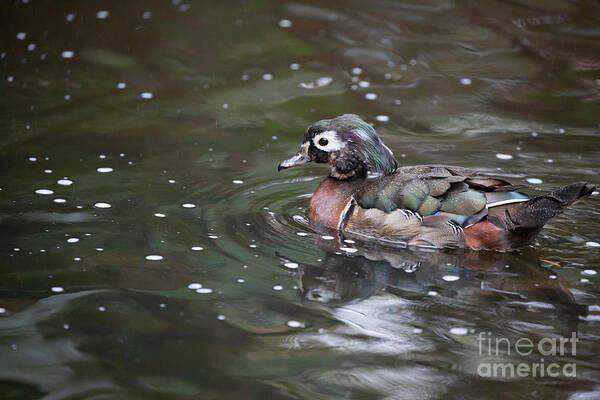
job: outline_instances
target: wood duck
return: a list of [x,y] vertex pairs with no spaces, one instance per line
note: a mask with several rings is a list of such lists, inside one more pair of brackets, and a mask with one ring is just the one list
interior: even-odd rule
[[278,171],[310,162],[327,163],[330,169],[329,176],[322,181],[313,195],[310,204],[310,220],[319,228],[335,229],[343,233],[418,246],[501,250],[512,250],[531,244],[544,224],[576,201],[591,194],[595,187],[585,182],[574,183],[557,189],[547,194],[533,198],[519,191],[525,185],[514,185],[503,179],[484,175],[462,167],[437,165],[399,166],[391,150],[381,141],[373,127],[356,115],[346,114],[336,118],[318,121],[307,128],[299,153],[279,164]]

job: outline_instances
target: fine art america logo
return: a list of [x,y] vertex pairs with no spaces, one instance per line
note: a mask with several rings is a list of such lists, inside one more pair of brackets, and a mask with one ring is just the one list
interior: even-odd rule
[[[478,374],[483,377],[503,378],[536,377],[576,377],[576,363],[559,363],[543,357],[569,356],[576,357],[576,347],[578,340],[576,333],[572,332],[571,338],[559,337],[544,337],[536,342],[526,337],[520,338],[513,342],[507,337],[492,337],[491,332],[480,332],[478,337],[479,357],[495,359],[493,361],[479,363],[477,369]],[[502,361],[496,361],[516,356],[532,358],[539,353],[539,359],[534,362]]]

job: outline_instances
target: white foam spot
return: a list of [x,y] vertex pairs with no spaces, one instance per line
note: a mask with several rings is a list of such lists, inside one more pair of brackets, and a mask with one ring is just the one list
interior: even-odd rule
[[298,264],[293,262],[288,262],[284,263],[284,266],[291,269],[296,269],[298,268]]
[[73,181],[68,179],[61,179],[57,181],[57,184],[64,186],[69,186],[73,184]]
[[296,70],[300,69],[300,65],[297,63],[294,63],[290,64],[290,69],[292,70]]
[[366,93],[365,95],[365,99],[370,100],[376,100],[377,98],[377,94],[373,93]]
[[589,269],[587,269],[580,272],[584,275],[593,276],[597,274],[597,271]]
[[583,278],[579,280],[581,281],[579,282],[584,283],[589,283],[589,279],[585,278]]
[[71,238],[67,239],[67,242],[70,243],[75,243],[79,242],[80,239],[78,238]]
[[117,85],[117,88],[120,89],[125,89],[127,87],[127,83],[123,82],[119,82]]
[[176,180],[172,179],[169,179],[168,182],[169,184],[173,184],[176,183]]
[[358,67],[354,67],[353,69],[352,67],[351,73],[354,75],[358,75],[362,74],[363,70],[362,69]]
[[26,39],[27,35],[26,33],[22,32],[18,32],[16,36],[16,37],[18,40],[22,40]]
[[56,286],[51,288],[51,291],[56,293],[60,293],[64,291],[64,288],[62,287]]
[[449,282],[453,282],[459,280],[460,278],[459,276],[451,275],[446,275],[442,277],[443,280]]
[[358,86],[362,88],[366,88],[370,87],[370,82],[366,81],[359,81],[358,84]]
[[273,285],[273,290],[278,291],[279,291],[283,290],[283,286],[279,285],[275,285],[274,287]]
[[73,57],[74,56],[74,52],[70,50],[66,50],[62,52],[61,55],[62,58],[69,59]]
[[103,202],[99,202],[94,204],[94,207],[104,209],[110,208],[112,207],[111,204]]
[[584,244],[588,247],[600,247],[600,243],[592,241],[588,241]]
[[240,278],[235,281],[238,283],[243,283],[246,281],[244,279]]
[[147,260],[154,261],[158,261],[163,260],[163,256],[157,255],[148,255],[144,258]]
[[36,44],[32,43],[28,45],[27,48],[28,51],[34,51],[36,47]]
[[109,11],[105,10],[99,10],[96,14],[96,18],[99,19],[104,19],[108,18],[109,15]]
[[181,205],[183,206],[181,207],[190,209],[192,208],[195,208],[196,206],[195,204],[189,203],[185,203]]
[[0,314],[6,313],[6,309],[2,307],[0,307]]
[[142,13],[142,18],[145,19],[150,19],[152,15],[153,14],[149,11],[146,11]]
[[65,18],[67,20],[65,21],[71,22],[75,19],[76,15],[77,14],[72,13],[68,13],[70,14],[67,14]]
[[142,92],[140,95],[141,98],[146,99],[152,99],[153,97],[153,93],[149,92]]
[[102,312],[106,311],[106,308],[103,306],[99,306],[98,309],[101,313]]
[[267,80],[268,81],[273,79],[273,75],[268,73],[267,74],[263,74],[262,76],[263,80]]
[[308,236],[308,233],[302,232],[297,232],[296,235],[303,237]]
[[154,216],[160,218],[165,218],[166,216],[166,214],[160,213],[155,213]]
[[202,284],[198,283],[190,283],[187,287],[192,290],[196,290],[202,288]]
[[218,236],[213,234],[209,234],[208,237],[212,239],[219,239],[219,238]]
[[377,117],[376,115],[376,120],[380,122],[388,122],[389,120],[389,116],[385,115],[378,115]]
[[52,190],[46,189],[38,189],[34,191],[36,192],[34,193],[38,194],[43,195],[50,195],[54,193]]
[[191,247],[191,250],[196,251],[200,251],[204,250],[204,248],[199,246],[195,246]]
[[294,328],[302,328],[305,326],[304,323],[303,323],[299,321],[291,320],[287,322],[287,326]]
[[355,240],[347,239],[342,240],[346,243],[350,244],[354,244],[357,242],[353,241]]
[[212,293],[213,290],[209,288],[199,288],[201,289],[197,289],[196,292],[202,294],[207,294]]
[[234,184],[242,184],[244,183],[243,180],[236,180],[238,179],[234,180],[231,182]]
[[544,182],[541,179],[537,178],[527,178],[526,181],[531,184],[540,184]]
[[324,235],[320,237],[324,240],[332,240],[336,239],[332,236],[326,235]]
[[222,321],[226,319],[226,316],[221,314],[217,316],[217,319]]
[[438,292],[436,291],[428,291],[427,295],[432,296],[437,296],[438,294]]
[[468,333],[468,329],[463,327],[453,327],[450,329],[450,333],[456,335],[465,335]]
[[496,158],[503,160],[509,160],[513,158],[513,156],[509,154],[505,154],[499,153],[497,155],[496,153]]
[[472,80],[468,78],[461,78],[460,81],[461,84],[464,85],[470,85],[472,84]]
[[340,250],[344,251],[348,253],[354,253],[358,251],[358,249],[354,248],[344,247],[340,247]]
[[290,28],[292,25],[292,21],[285,19],[283,19],[279,21],[279,26],[283,28]]
[[51,169],[46,169],[45,168],[44,173],[49,174],[53,172]]
[[61,204],[66,203],[66,200],[61,198],[56,198],[52,200],[54,201],[53,202]]
[[109,173],[114,171],[114,169],[110,167],[99,167],[101,168],[97,168],[97,172],[102,173]]

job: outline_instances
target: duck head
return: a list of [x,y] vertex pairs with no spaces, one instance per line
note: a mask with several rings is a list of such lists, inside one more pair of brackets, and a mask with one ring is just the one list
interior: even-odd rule
[[331,177],[342,180],[365,178],[367,174],[388,175],[395,172],[398,165],[390,149],[381,141],[373,127],[361,119],[358,115],[346,114],[336,118],[321,120],[309,126],[305,134],[299,152],[292,157],[279,164],[278,170],[289,168],[310,162],[325,163],[329,165]]

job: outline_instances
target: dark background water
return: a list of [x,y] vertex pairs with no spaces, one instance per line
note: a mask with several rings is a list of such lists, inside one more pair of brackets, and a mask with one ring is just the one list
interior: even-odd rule
[[[460,164],[529,184],[533,194],[575,181],[598,182],[600,154],[600,5],[591,1],[198,1],[29,1],[0,2],[0,341],[0,398],[90,399],[283,398],[325,399],[344,398],[537,398],[600,399],[599,198],[596,194],[550,222],[534,247],[513,253],[415,250],[327,240],[307,225],[309,197],[327,169],[313,165],[277,174],[276,164],[297,150],[305,127],[316,120],[353,111],[372,123],[403,164],[432,163]],[[578,336],[577,353],[545,357],[545,362],[576,363],[576,377],[480,377],[477,370],[483,361],[540,363],[539,351],[525,357],[503,351],[492,357],[481,356],[478,337],[489,332],[491,337],[539,339]]]

